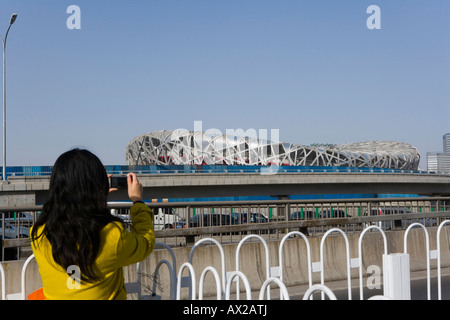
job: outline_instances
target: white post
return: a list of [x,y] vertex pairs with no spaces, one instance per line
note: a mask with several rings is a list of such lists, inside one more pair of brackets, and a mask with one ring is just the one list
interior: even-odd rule
[[385,291],[384,295],[391,299],[400,300],[411,300],[410,277],[410,263],[409,254],[403,253],[396,253],[394,254],[388,254],[390,255],[383,254],[383,270],[384,274],[383,279]]

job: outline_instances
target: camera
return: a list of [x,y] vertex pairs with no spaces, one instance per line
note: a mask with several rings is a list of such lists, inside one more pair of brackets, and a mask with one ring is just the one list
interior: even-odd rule
[[110,179],[110,188],[112,188],[123,189],[128,187],[127,178],[127,176],[111,176]]

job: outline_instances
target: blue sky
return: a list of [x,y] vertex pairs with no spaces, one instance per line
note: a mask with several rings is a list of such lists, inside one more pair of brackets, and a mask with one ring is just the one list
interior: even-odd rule
[[[332,1],[316,0],[91,0],[68,1],[57,0],[3,0],[0,4],[0,35],[5,34],[12,13],[17,11],[18,17],[7,38],[7,165],[52,165],[59,154],[73,147],[85,147],[97,154],[105,164],[125,164],[125,147],[132,138],[150,131],[182,128],[194,130],[194,121],[202,121],[203,130],[214,128],[224,132],[228,129],[278,129],[280,141],[309,145],[313,143],[344,143],[373,140],[404,141],[418,148],[422,157],[421,167],[425,169],[426,151],[442,151],[442,135],[450,131],[450,26],[448,19],[450,4],[448,0],[415,1],[347,0]],[[370,16],[365,10],[371,5],[379,5],[381,12],[381,30],[369,30],[365,22]],[[81,11],[81,30],[68,30],[66,22],[71,15],[65,12],[70,5],[78,5]]]

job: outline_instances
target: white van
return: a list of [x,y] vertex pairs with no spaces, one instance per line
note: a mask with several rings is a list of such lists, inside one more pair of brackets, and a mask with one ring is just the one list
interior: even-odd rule
[[[186,225],[184,220],[180,216],[176,214],[176,209],[172,208],[152,208],[154,215],[154,229],[157,230],[165,229],[184,228]],[[131,222],[129,214],[129,209],[111,209],[111,213],[115,216],[120,217],[126,224]],[[108,205],[113,206],[118,203],[109,202]]]
[[185,221],[177,214],[175,208],[152,208],[154,215],[154,226],[155,230],[167,229],[184,228],[186,227]]

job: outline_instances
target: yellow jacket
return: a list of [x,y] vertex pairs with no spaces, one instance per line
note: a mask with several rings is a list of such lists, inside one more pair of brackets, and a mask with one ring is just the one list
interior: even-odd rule
[[[32,240],[32,247],[39,269],[43,285],[43,293],[47,299],[67,300],[65,299],[90,300],[127,299],[122,267],[139,262],[148,257],[153,250],[155,243],[153,220],[153,211],[143,203],[135,203],[130,210],[132,222],[131,232],[127,231],[119,222],[111,222],[101,230],[101,242],[99,252],[95,263],[102,276],[102,280],[94,283],[75,282],[75,278],[73,270],[65,270],[55,262],[52,256],[51,244],[45,236],[40,237],[34,244]],[[38,235],[41,234],[43,226],[38,229]]]

